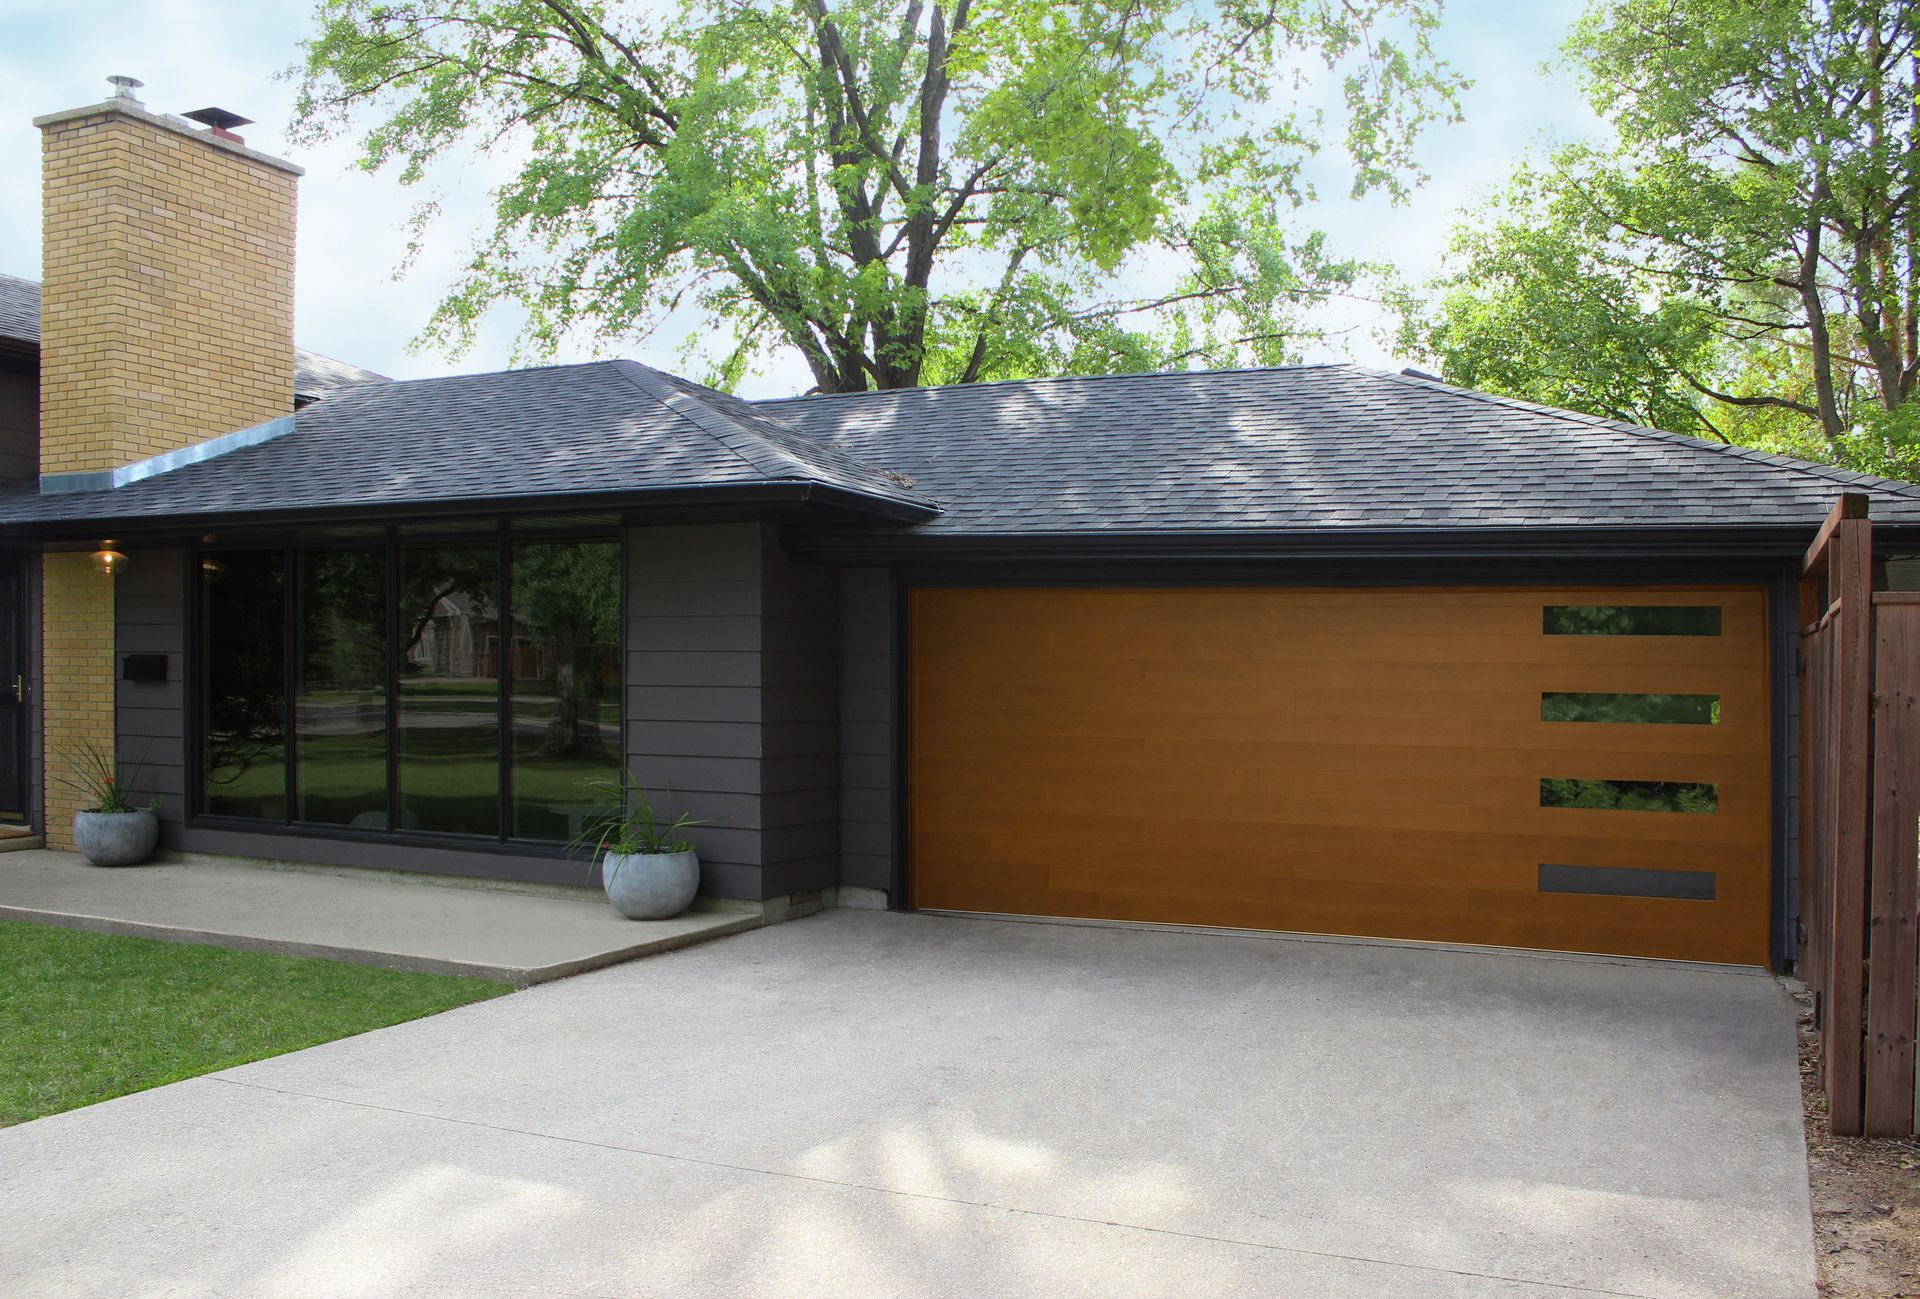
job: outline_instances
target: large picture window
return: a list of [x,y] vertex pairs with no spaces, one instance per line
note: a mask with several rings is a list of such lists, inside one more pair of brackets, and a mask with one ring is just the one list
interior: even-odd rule
[[594,783],[616,776],[620,759],[620,542],[602,538],[517,539],[498,534],[479,539],[435,540],[390,538],[380,544],[322,548],[209,548],[199,553],[201,813],[318,827],[558,843],[577,836],[599,800]]

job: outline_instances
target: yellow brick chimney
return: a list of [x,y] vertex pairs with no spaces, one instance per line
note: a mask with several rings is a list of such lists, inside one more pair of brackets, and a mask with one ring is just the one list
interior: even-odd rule
[[[43,136],[43,281],[41,293],[40,464],[43,490],[99,474],[292,413],[295,364],[293,334],[296,183],[302,169],[248,147],[230,128],[245,121],[218,109],[195,113],[208,127],[151,111],[133,96],[140,82],[116,76],[114,98],[34,119]],[[81,797],[62,783],[85,744],[113,753],[115,678],[113,579],[95,570],[85,554],[49,553],[43,557],[41,687],[45,828],[50,846],[71,846],[71,820]]]

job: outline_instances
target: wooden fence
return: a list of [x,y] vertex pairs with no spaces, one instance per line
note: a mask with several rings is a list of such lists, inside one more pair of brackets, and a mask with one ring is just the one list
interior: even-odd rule
[[1872,537],[1865,496],[1848,494],[1838,503],[1806,556],[1800,588],[1801,698],[1800,783],[1801,942],[1798,969],[1813,990],[1830,1122],[1840,1135],[1900,1135],[1920,1130],[1920,1090],[1915,1067],[1916,1008],[1920,1000],[1920,952],[1915,947],[1920,905],[1920,594],[1873,591]]

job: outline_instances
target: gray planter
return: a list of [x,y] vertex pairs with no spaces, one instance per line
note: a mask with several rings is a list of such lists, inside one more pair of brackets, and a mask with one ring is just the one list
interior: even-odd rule
[[155,812],[143,809],[129,812],[80,812],[74,817],[74,835],[76,847],[93,865],[107,867],[129,866],[145,862],[155,850],[159,834],[159,823]]
[[690,851],[665,854],[606,854],[602,863],[603,884],[609,900],[626,918],[640,920],[670,919],[687,909],[696,895],[699,883],[699,865],[696,851]]

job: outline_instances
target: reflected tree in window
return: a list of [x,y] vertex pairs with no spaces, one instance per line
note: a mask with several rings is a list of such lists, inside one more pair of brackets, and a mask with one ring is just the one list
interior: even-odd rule
[[209,813],[254,818],[283,819],[286,811],[286,703],[285,570],[283,553],[276,550],[207,552],[201,561],[205,643],[204,806]]
[[510,583],[512,607],[512,830],[520,838],[572,838],[595,807],[591,782],[617,774],[619,741],[620,549],[617,542],[524,543],[514,547]]
[[499,621],[499,548],[494,542],[471,545],[420,545],[401,548],[398,737],[399,828],[465,834],[497,835],[500,822],[498,685]]

